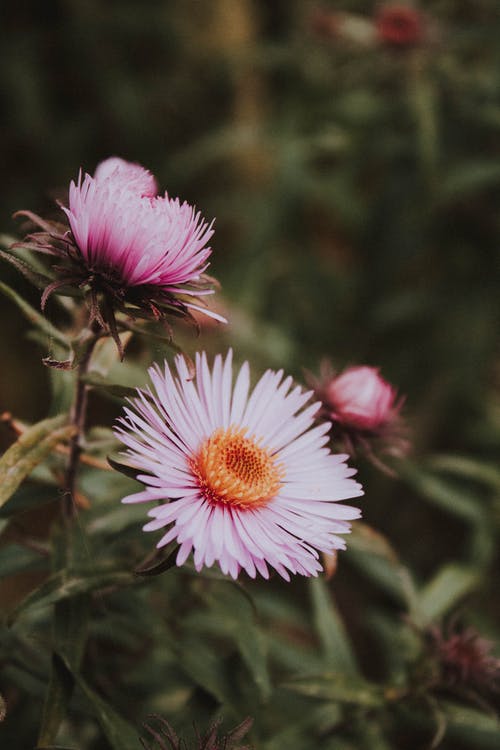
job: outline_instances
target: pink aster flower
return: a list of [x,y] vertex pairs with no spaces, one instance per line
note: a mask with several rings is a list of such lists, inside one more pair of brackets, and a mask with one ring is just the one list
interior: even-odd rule
[[161,503],[148,512],[152,520],[143,528],[148,531],[165,530],[157,546],[162,547],[175,540],[179,543],[176,564],[181,566],[193,551],[196,570],[217,562],[223,572],[236,578],[242,568],[253,578],[258,573],[267,578],[271,567],[289,581],[289,572],[310,576],[322,570],[318,550],[327,553],[346,547],[340,535],[350,532],[349,521],[359,517],[360,510],[337,502],[363,494],[360,485],[351,478],[355,471],[345,464],[346,455],[333,455],[327,448],[329,423],[314,423],[319,403],[306,404],[312,397],[280,372],[267,371],[251,391],[248,362],[243,364],[232,387],[232,351],[224,359],[218,354],[211,372],[204,353],[196,355],[196,377],[193,382],[183,357],[176,358],[177,378],[172,374],[167,364],[149,369],[152,385],[132,399],[115,432],[128,449],[125,453],[127,463],[138,471],[137,477],[147,488],[122,500],[127,503],[154,501]]
[[68,207],[62,207],[70,228],[40,219],[29,212],[20,212],[35,222],[43,231],[30,235],[28,247],[57,257],[56,278],[47,287],[42,297],[42,308],[52,292],[69,285],[76,285],[85,290],[90,302],[91,318],[110,329],[117,340],[115,310],[156,320],[171,315],[189,316],[192,309],[224,322],[219,315],[207,309],[202,300],[205,295],[213,293],[212,280],[204,274],[209,264],[211,249],[208,243],[213,233],[212,225],[204,221],[199,212],[187,203],[169,197],[167,193],[159,196],[155,178],[141,166],[113,157],[99,164],[94,176],[87,174],[70,183]]

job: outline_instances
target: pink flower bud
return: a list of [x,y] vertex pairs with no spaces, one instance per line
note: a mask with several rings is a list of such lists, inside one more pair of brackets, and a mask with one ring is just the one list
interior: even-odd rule
[[326,384],[324,390],[324,404],[329,409],[331,418],[348,428],[371,432],[375,432],[392,420],[399,411],[400,405],[396,405],[397,394],[393,386],[381,377],[377,368],[366,366],[358,366],[349,368]]

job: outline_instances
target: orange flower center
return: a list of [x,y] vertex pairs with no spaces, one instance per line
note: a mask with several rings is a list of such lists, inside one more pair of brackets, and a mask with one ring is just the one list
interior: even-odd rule
[[237,430],[231,427],[226,430],[218,429],[202,444],[197,454],[192,461],[192,468],[198,479],[200,488],[205,499],[212,503],[223,503],[243,508],[258,507],[263,505],[278,493],[283,477],[282,468],[267,449],[261,447],[256,439],[245,437],[245,430]]

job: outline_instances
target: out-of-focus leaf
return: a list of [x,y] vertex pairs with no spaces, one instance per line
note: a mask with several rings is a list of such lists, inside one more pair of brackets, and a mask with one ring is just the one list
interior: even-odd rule
[[309,697],[372,708],[384,706],[384,689],[367,681],[360,677],[348,676],[332,672],[310,677],[298,677],[285,683],[285,687],[292,691]]
[[15,291],[4,283],[0,281],[0,291],[17,305],[25,316],[34,326],[38,328],[51,338],[63,345],[68,349],[69,347],[69,341],[47,318],[36,310]]
[[471,591],[478,582],[478,576],[476,572],[467,567],[457,564],[451,564],[443,567],[437,574],[422,590],[419,597],[419,611],[422,625],[426,625],[442,617],[453,607],[457,604],[460,599]]
[[184,637],[179,647],[179,663],[182,669],[196,684],[200,686],[220,702],[229,708],[236,714],[237,712],[234,706],[234,694],[235,686],[227,669],[222,659],[208,644],[198,637]]
[[223,586],[216,586],[214,595],[206,597],[209,607],[209,611],[198,611],[189,620],[190,629],[219,636],[223,634],[235,643],[244,663],[251,674],[263,697],[268,697],[270,690],[270,682],[267,661],[267,646],[264,635],[256,619],[254,604],[249,595],[244,589],[230,586],[225,581]]
[[119,587],[132,585],[137,582],[137,578],[131,574],[121,571],[107,571],[97,572],[93,569],[86,574],[67,576],[63,570],[54,574],[36,589],[28,594],[9,616],[9,621],[12,622],[24,612],[32,608],[44,607],[67,598],[88,592],[96,591],[110,587]]
[[73,680],[71,675],[54,653],[52,660],[52,668],[45,699],[38,739],[38,745],[43,747],[49,745],[55,741],[61,724],[66,715],[67,709],[73,689]]
[[415,490],[425,498],[444,510],[466,521],[478,522],[483,514],[483,509],[480,502],[471,494],[466,492],[461,488],[457,488],[452,482],[444,480],[420,467],[405,465],[400,472]]
[[500,163],[497,161],[472,161],[468,163],[462,162],[451,170],[442,178],[441,183],[440,192],[441,200],[446,201],[453,199],[461,198],[466,195],[480,191],[500,183]]
[[[89,370],[89,374],[97,376],[101,376],[101,378],[105,379],[111,368],[120,361],[120,357],[118,349],[114,340],[110,336],[99,340],[96,345],[93,352],[91,364]],[[118,334],[124,351],[132,336],[132,333],[128,331]]]
[[42,558],[34,550],[28,549],[17,544],[8,544],[0,548],[0,579],[22,571],[37,569],[47,565],[46,561]]
[[310,584],[313,607],[313,613],[315,626],[320,638],[325,665],[329,668],[334,669],[346,675],[357,675],[358,669],[354,654],[346,631],[331,597],[328,587],[322,578],[311,579]]
[[500,723],[498,718],[484,712],[459,704],[447,701],[440,703],[440,707],[443,711],[447,721],[447,735],[467,744],[476,750],[497,750],[500,745]]
[[430,460],[429,464],[433,469],[453,474],[483,483],[495,487],[500,487],[500,471],[497,466],[486,462],[460,455],[444,455],[434,455]]
[[58,495],[58,489],[54,486],[33,482],[30,480],[16,490],[0,509],[0,518],[8,518],[20,513],[24,512],[32,508],[44,505],[57,499]]
[[97,372],[91,372],[81,378],[85,383],[95,389],[115,399],[120,400],[128,396],[132,396],[136,395],[136,389],[130,386],[109,382],[106,377]]
[[0,507],[9,499],[22,482],[38,464],[42,462],[58,443],[68,440],[73,435],[75,430],[74,426],[66,424],[67,416],[62,414],[61,416],[44,420],[28,428],[18,439],[14,444],[10,446],[0,459]]
[[[117,713],[107,701],[97,694],[94,690],[80,674],[76,672],[72,672],[70,665],[64,660],[64,665],[68,671],[72,674],[74,680],[89,702],[99,723],[105,736],[113,750],[138,750],[139,743],[137,730],[127,721]],[[63,660],[59,658],[62,663]]]
[[402,603],[406,605],[410,613],[415,614],[418,606],[415,586],[410,572],[405,566],[401,564],[396,553],[386,538],[379,532],[361,522],[357,522],[353,527],[346,555],[384,590]]

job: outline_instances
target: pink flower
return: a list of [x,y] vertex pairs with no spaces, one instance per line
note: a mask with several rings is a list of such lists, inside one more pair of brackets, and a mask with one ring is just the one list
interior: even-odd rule
[[332,378],[324,388],[324,401],[332,419],[350,428],[372,432],[376,431],[389,422],[399,410],[400,405],[396,405],[397,394],[393,386],[381,377],[377,368],[366,366],[359,366],[346,369],[341,375]]
[[375,23],[378,36],[381,41],[387,45],[401,49],[415,46],[421,43],[425,35],[425,24],[423,16],[416,9],[403,5],[396,4],[381,7],[376,16]]
[[243,364],[232,387],[232,351],[224,360],[218,355],[210,372],[205,353],[196,355],[196,380],[192,379],[183,357],[176,358],[177,377],[173,376],[168,366],[154,366],[149,371],[153,387],[137,392],[115,432],[128,449],[125,453],[127,463],[138,471],[137,477],[147,488],[122,500],[127,503],[155,501],[161,504],[148,512],[152,519],[143,529],[149,531],[166,529],[157,546],[162,547],[175,540],[180,544],[176,560],[181,566],[193,551],[196,570],[217,562],[223,572],[236,578],[242,568],[253,578],[258,572],[267,579],[270,566],[288,581],[290,572],[310,576],[322,570],[318,550],[329,553],[346,545],[340,535],[350,532],[349,520],[359,517],[359,510],[337,502],[363,494],[360,485],[350,478],[356,472],[345,464],[346,455],[332,455],[327,447],[330,423],[313,424],[319,403],[306,406],[312,394],[292,385],[292,379],[279,372],[267,371],[251,392],[248,362]]
[[213,280],[205,275],[211,253],[209,242],[213,234],[212,224],[208,224],[191,205],[159,194],[155,178],[141,166],[113,157],[98,165],[94,176],[80,174],[77,182],[71,182],[69,190],[69,207],[63,207],[71,232],[59,224],[48,222],[26,211],[22,212],[43,230],[30,235],[23,245],[57,258],[53,266],[55,278],[46,288],[42,297],[42,308],[51,294],[62,287],[79,286],[88,298],[92,319],[111,332],[120,347],[115,311],[158,321],[171,315],[188,317],[194,322],[189,310],[195,310],[222,322],[227,321],[204,305],[203,298],[213,293]]
[[201,274],[206,270],[211,250],[207,244],[213,234],[212,226],[203,221],[193,207],[167,195],[152,197],[157,186],[154,178],[140,166],[128,163],[113,157],[98,166],[95,177],[88,175],[69,186],[69,208],[62,208],[67,216],[76,245],[88,269],[105,281],[129,288],[147,285],[155,286],[168,295],[186,293],[192,296],[203,296],[207,291],[185,286],[199,281]]

